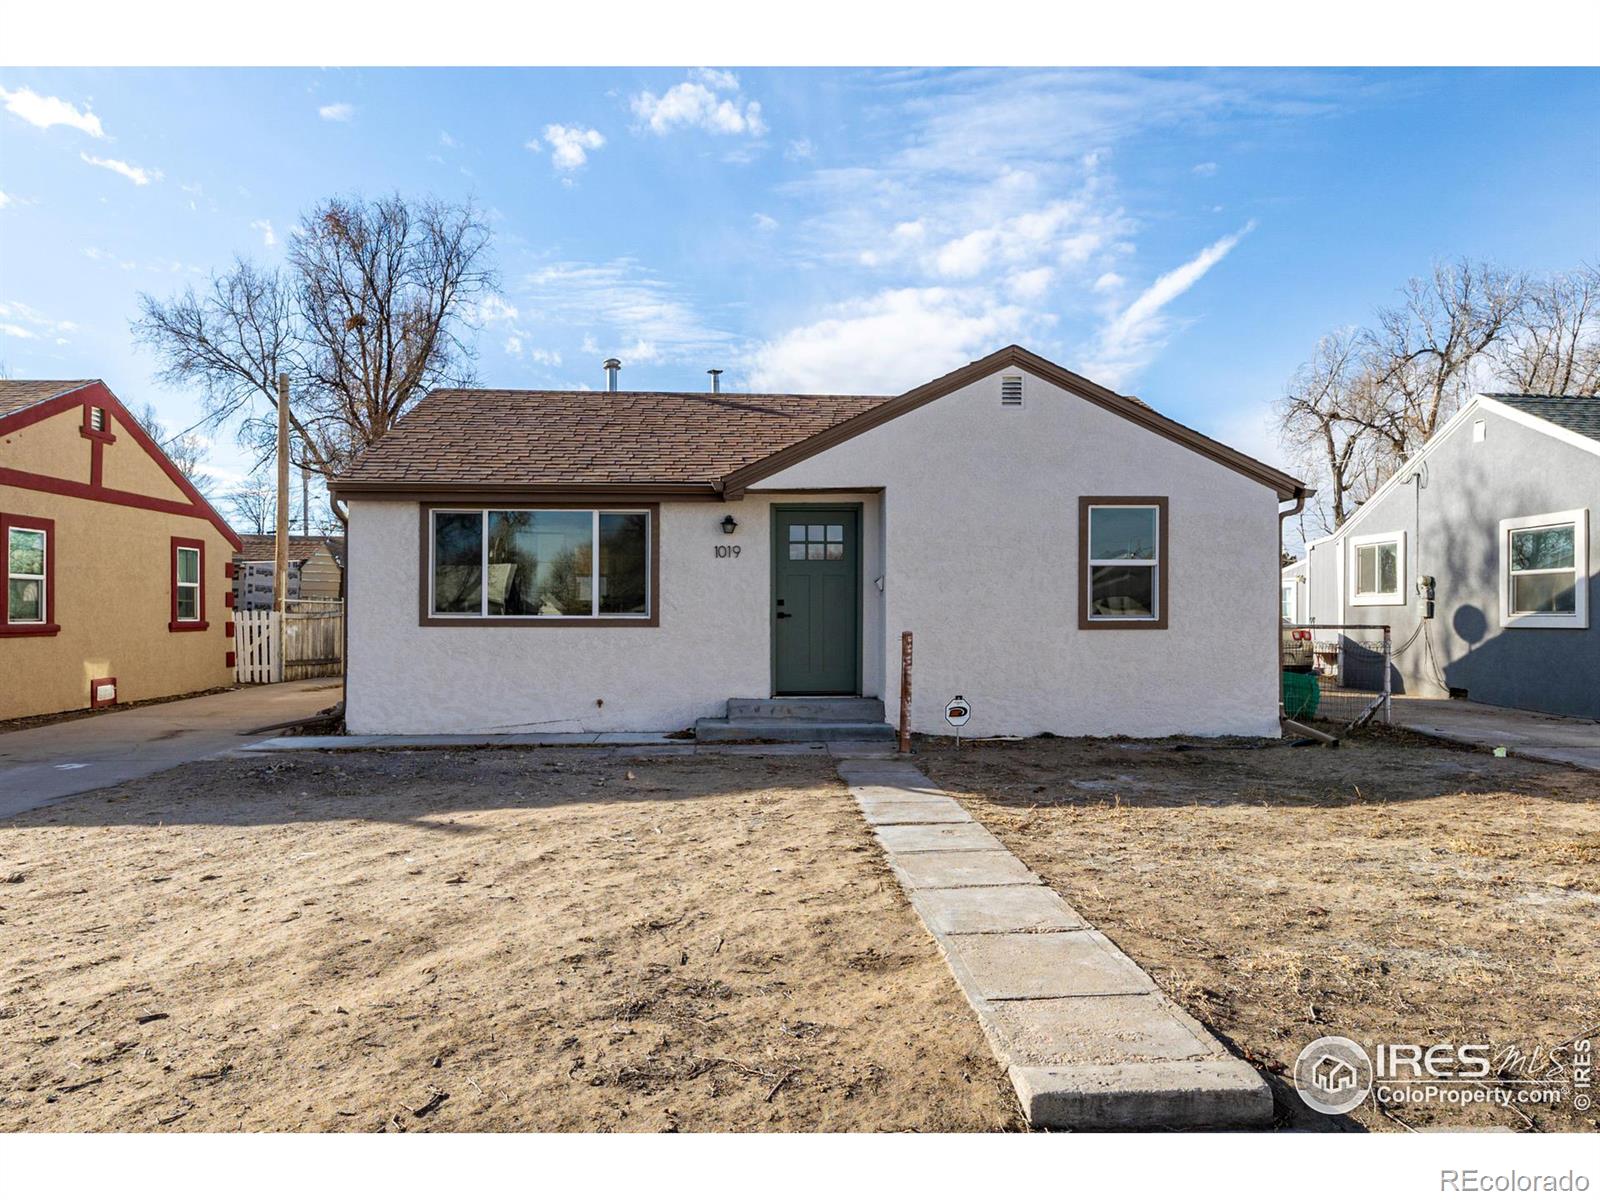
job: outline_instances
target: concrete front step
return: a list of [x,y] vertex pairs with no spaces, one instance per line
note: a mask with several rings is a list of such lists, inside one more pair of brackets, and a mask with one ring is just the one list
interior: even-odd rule
[[732,720],[797,720],[839,722],[884,722],[884,707],[881,699],[869,697],[778,697],[769,699],[753,698],[733,698],[728,701],[727,717]]
[[893,741],[895,730],[884,722],[862,721],[740,718],[736,719],[705,718],[696,722],[695,735],[698,742],[846,742]]

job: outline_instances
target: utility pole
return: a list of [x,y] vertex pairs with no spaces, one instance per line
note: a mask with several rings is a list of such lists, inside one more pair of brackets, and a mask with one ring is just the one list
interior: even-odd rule
[[288,420],[289,388],[287,373],[280,373],[278,380],[277,425],[277,476],[275,537],[274,606],[280,613],[286,612],[288,553],[287,539],[289,535],[289,424]]
[[311,474],[308,462],[303,462],[301,470],[302,512],[302,533],[305,537],[310,535],[309,517],[309,482]]

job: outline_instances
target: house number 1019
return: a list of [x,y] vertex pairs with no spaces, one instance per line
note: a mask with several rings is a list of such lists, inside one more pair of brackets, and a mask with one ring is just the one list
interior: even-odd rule
[[732,545],[718,545],[714,546],[714,556],[717,558],[735,558],[739,556],[742,549],[740,545],[734,544]]

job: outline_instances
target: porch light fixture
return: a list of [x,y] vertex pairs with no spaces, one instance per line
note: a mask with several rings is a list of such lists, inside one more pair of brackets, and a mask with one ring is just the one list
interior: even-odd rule
[[732,535],[736,530],[739,524],[732,513],[724,516],[721,522],[721,527],[723,532],[728,535]]

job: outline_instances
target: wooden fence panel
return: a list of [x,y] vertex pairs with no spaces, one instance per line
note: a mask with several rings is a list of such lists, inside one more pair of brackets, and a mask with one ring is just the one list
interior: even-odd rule
[[282,640],[279,634],[279,614],[268,610],[239,610],[235,614],[236,681],[243,683],[270,683],[279,681],[282,676],[279,661]]
[[344,639],[343,602],[336,600],[291,600],[285,613],[268,610],[241,610],[235,613],[236,680],[242,683],[264,683],[341,676],[344,668]]

